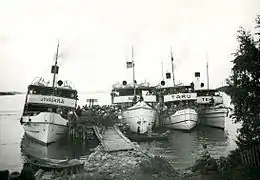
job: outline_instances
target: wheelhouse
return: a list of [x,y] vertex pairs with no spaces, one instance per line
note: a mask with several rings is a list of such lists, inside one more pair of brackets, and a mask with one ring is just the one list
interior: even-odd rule
[[111,93],[112,103],[112,104],[116,104],[120,106],[124,109],[132,106],[136,103],[135,102],[143,100],[145,102],[152,107],[155,106],[156,100],[156,89],[153,87],[142,87],[138,86],[140,87],[136,87],[135,91],[136,93],[136,97],[134,97],[134,89],[135,88],[131,87],[113,88]]
[[213,89],[199,89],[201,90],[196,90],[197,94],[197,96],[221,96],[221,94],[217,91]]
[[169,87],[159,88],[158,93],[158,95],[162,100],[168,109],[171,109],[175,111],[178,110],[182,109],[186,107],[194,107],[196,106],[197,94],[195,91],[193,86],[187,86],[181,85],[183,86],[179,86]]
[[78,98],[77,91],[72,89],[73,88],[53,87],[34,85],[29,85],[26,97],[26,101],[23,112],[23,116],[33,116],[37,115],[42,112],[52,112],[60,114],[62,117],[67,118],[68,113],[71,111],[75,110],[76,106],[76,103]]

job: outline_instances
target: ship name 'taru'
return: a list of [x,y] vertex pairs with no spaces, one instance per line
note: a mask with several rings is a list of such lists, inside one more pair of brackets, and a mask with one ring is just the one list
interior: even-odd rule
[[184,93],[186,94],[179,94],[171,95],[172,99],[189,99],[193,98],[192,94]]
[[51,97],[43,97],[42,96],[41,101],[46,102],[50,102],[64,104],[64,100],[62,99],[55,98]]

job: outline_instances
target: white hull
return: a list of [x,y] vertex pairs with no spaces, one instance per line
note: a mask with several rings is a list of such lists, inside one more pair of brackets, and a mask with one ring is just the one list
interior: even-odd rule
[[[67,126],[68,121],[60,116],[59,114],[47,112],[43,112],[35,116],[24,116],[23,118],[23,122],[25,122],[23,125],[26,135],[27,135],[44,144],[48,144],[56,141],[60,139],[68,130],[68,124]],[[31,122],[29,122],[29,119],[31,119]]]
[[225,129],[225,120],[227,112],[226,108],[207,108],[209,109],[204,109],[199,111],[199,115],[200,123],[201,125],[214,127],[218,128]]
[[67,156],[68,156],[67,148],[64,146],[67,144],[56,142],[58,143],[53,143],[48,145],[48,146],[43,145],[40,143],[35,142],[37,141],[32,141],[30,137],[29,139],[28,136],[24,136],[21,143],[21,151],[23,154],[24,155],[28,155],[34,157],[43,158],[41,159],[48,158],[59,159],[63,159]]
[[133,132],[137,132],[138,126],[140,127],[140,133],[142,134],[147,132],[149,124],[152,126],[154,125],[156,117],[156,111],[152,108],[147,105],[143,102],[140,102],[135,105],[122,112],[122,120],[130,126],[130,130]]
[[185,109],[177,111],[172,115],[165,117],[162,118],[163,126],[168,128],[180,130],[187,130],[187,131],[192,129],[197,125],[198,121],[198,116],[197,112],[193,109],[188,108],[186,109]]

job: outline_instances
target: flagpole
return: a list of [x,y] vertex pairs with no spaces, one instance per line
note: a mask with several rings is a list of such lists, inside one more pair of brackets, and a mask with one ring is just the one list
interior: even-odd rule
[[161,62],[161,66],[162,78],[163,82],[164,81],[164,77],[163,66],[163,62]]
[[175,82],[174,69],[173,57],[172,50],[171,51],[171,58],[172,72],[173,86],[175,86]]
[[136,92],[135,81],[135,69],[134,56],[134,50],[132,45],[132,59],[133,73],[133,82],[134,92],[134,96],[136,96]]

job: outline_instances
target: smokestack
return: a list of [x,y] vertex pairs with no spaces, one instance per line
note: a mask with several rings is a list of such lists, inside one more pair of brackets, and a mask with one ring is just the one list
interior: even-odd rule
[[194,88],[195,90],[200,89],[201,89],[200,78],[200,72],[195,72],[195,77]]

